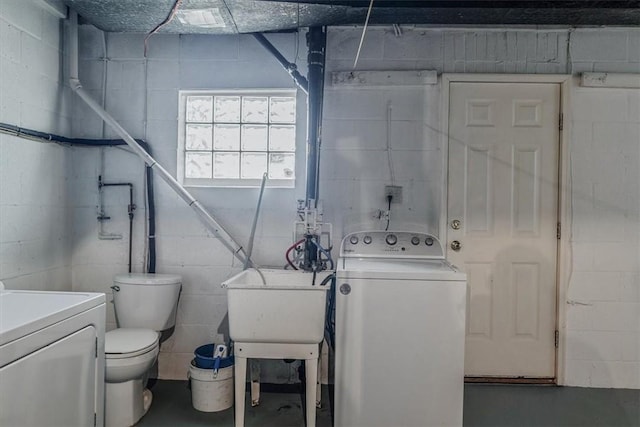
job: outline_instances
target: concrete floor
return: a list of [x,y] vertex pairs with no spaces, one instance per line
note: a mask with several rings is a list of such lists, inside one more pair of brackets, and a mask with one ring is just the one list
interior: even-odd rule
[[[533,427],[596,426],[610,427],[619,426],[640,427],[640,390],[589,389],[585,388],[539,386],[466,384],[465,389],[464,426],[529,426]],[[155,396],[151,409],[138,425],[150,427],[171,426],[192,427],[233,426],[233,409],[217,413],[204,413],[194,410],[191,405],[190,392],[185,381],[158,381],[150,386]],[[279,427],[304,427],[303,406],[304,398],[290,386],[291,393],[280,393],[268,392],[268,386],[263,386],[260,406],[253,408],[248,404],[248,392],[247,396],[246,426]],[[317,427],[331,427],[331,418],[329,406],[326,402],[317,414]],[[328,389],[324,388],[323,403],[328,396]]]
[[[233,408],[217,413],[205,413],[197,411],[192,407],[190,391],[186,381],[173,381],[159,380],[150,387],[154,396],[150,410],[137,425],[141,427],[156,427],[165,426],[178,427],[194,427],[199,426],[214,427],[232,427],[234,423]],[[284,386],[292,393],[269,393],[269,385],[262,385],[260,406],[251,407],[248,391],[245,395],[245,426],[277,427],[296,426],[305,427],[303,412],[304,396],[297,391],[300,387],[292,386]],[[331,427],[331,413],[328,405],[323,405],[323,408],[317,410],[317,427]],[[323,401],[327,396],[325,387]]]

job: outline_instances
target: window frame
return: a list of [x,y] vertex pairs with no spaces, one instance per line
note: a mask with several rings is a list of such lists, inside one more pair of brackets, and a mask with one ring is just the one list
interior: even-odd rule
[[[231,89],[209,90],[178,90],[178,131],[177,158],[177,178],[179,183],[186,187],[223,188],[253,188],[260,187],[262,179],[252,179],[234,178],[230,179],[216,178],[185,178],[186,132],[188,122],[186,118],[186,108],[187,98],[191,96],[261,96],[276,97],[281,96],[294,98],[296,102],[296,120],[292,124],[295,128],[295,151],[291,152],[294,156],[295,162],[294,177],[290,179],[267,179],[266,187],[294,189],[296,185],[296,176],[298,172],[299,160],[299,146],[298,142],[300,129],[298,124],[299,114],[299,102],[297,89],[287,88],[266,89],[262,88],[259,89]],[[242,126],[242,120],[238,123]],[[265,123],[270,126],[270,122]],[[265,153],[269,154],[268,149]]]

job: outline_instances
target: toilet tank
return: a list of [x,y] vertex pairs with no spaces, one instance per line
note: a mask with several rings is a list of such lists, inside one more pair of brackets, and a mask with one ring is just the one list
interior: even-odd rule
[[159,332],[172,328],[175,324],[178,300],[181,288],[182,276],[171,274],[152,274],[131,273],[114,276],[113,299],[118,327],[123,328],[142,328],[151,329]]

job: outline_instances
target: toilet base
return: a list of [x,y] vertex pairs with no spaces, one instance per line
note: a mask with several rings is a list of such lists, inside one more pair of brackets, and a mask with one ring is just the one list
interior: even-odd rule
[[120,383],[106,383],[105,392],[105,427],[130,427],[136,424],[147,412],[151,404],[153,395],[150,390],[144,388],[144,382],[142,378]]

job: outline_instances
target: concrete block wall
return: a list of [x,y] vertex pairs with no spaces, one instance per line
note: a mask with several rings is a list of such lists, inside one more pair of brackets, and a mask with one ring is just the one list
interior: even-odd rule
[[[576,130],[570,143],[573,184],[574,235],[572,242],[573,267],[567,324],[567,366],[565,384],[604,387],[640,387],[638,339],[638,263],[639,195],[637,186],[638,140],[636,130],[638,113],[637,91],[621,90],[606,96],[608,104],[599,104],[602,90],[573,88]],[[396,183],[404,187],[403,202],[392,207],[391,228],[414,227],[438,233],[443,189],[441,85],[418,88],[399,87],[344,89],[326,84],[321,172],[321,192],[327,220],[335,224],[335,242],[351,229],[385,227],[377,212],[385,208],[384,185],[391,183],[387,139]],[[161,163],[174,174],[176,165],[178,89],[293,87],[286,73],[249,36],[155,36],[151,39],[148,58],[143,58],[141,35],[107,34],[105,55],[102,49],[102,33],[86,26],[82,32],[81,74],[85,86],[101,100],[106,57],[106,106],[134,136],[148,139]],[[357,68],[365,70],[408,70],[431,69],[441,72],[531,73],[577,73],[585,71],[640,72],[637,29],[604,28],[571,30],[435,29],[403,27],[403,34],[398,38],[390,28],[370,27]],[[157,182],[159,272],[181,273],[185,280],[176,333],[161,349],[160,378],[183,378],[194,347],[225,334],[226,299],[220,283],[239,269],[237,264],[165,184]],[[74,175],[74,190],[79,197],[75,212],[74,289],[108,290],[113,274],[125,271],[125,241],[97,241],[97,225],[95,221],[96,179],[100,169],[97,151],[75,150],[74,164],[82,164]],[[281,252],[289,242],[296,198],[303,198],[302,175],[304,164],[297,162],[297,188],[267,190],[256,243],[256,261],[262,264],[281,265]],[[193,192],[242,243],[246,241],[258,191],[193,188]],[[342,27],[329,29],[327,71],[351,70],[362,28]],[[110,179],[128,178],[142,183],[142,164],[120,149],[105,150],[105,175]],[[100,136],[104,133],[99,119],[76,103],[73,135]],[[291,35],[272,35],[273,40],[288,58],[305,58],[305,47]],[[267,381],[295,381],[294,368],[270,367],[264,373]],[[600,232],[585,227],[584,217],[593,222],[602,216],[607,218]],[[136,271],[142,267],[140,235],[134,240]],[[127,202],[114,195],[108,205],[121,212]],[[604,167],[591,167],[593,149],[602,154]],[[109,224],[110,230],[124,232],[124,217]],[[615,138],[615,150],[607,150],[595,142]],[[304,152],[304,128],[299,120],[299,148]],[[598,286],[603,279],[617,284],[610,289]],[[624,190],[607,191],[622,179]],[[142,206],[140,185],[136,204]],[[304,97],[298,103],[304,112]],[[624,169],[611,172],[620,163]],[[608,351],[611,341],[617,350]],[[600,246],[608,248],[601,256]]]
[[572,143],[573,259],[573,271],[567,297],[567,378],[576,386],[640,388],[640,109],[640,90],[577,88],[572,92],[573,138]]
[[[146,139],[151,145],[155,157],[174,177],[177,169],[178,95],[179,89],[292,88],[294,83],[279,64],[250,36],[155,35],[150,39],[147,59],[143,53],[144,34],[105,34],[91,26],[82,26],[80,33],[80,76],[84,86],[98,100],[102,102],[104,80],[106,84],[105,107],[134,137]],[[242,268],[218,239],[209,233],[188,206],[160,179],[156,177],[157,273],[179,273],[183,278],[176,328],[171,338],[162,344],[158,369],[159,378],[185,379],[196,346],[228,339],[228,325],[226,317],[226,292],[220,284]],[[99,240],[96,217],[97,177],[103,169],[105,181],[130,181],[134,183],[137,209],[134,227],[134,272],[142,271],[144,247],[143,242],[143,164],[138,158],[120,148],[104,149],[104,167],[101,166],[100,151],[93,149],[74,149],[73,187],[75,196],[74,223],[73,290],[92,290],[110,293],[113,276],[127,271],[127,242],[126,193],[109,189],[105,194],[105,210],[113,219],[104,224],[105,232],[125,234],[122,240]],[[266,188],[254,248],[254,259],[259,265],[283,267],[284,251],[290,244],[297,200],[304,197],[305,156],[299,156],[296,165],[296,188]],[[259,189],[189,188],[192,193],[242,245],[247,245]],[[101,121],[78,100],[74,106],[73,136],[116,137],[110,128],[103,129]],[[290,61],[298,56],[301,72],[305,74],[306,49],[303,35],[284,34],[267,36]],[[267,383],[297,381],[297,363],[268,362],[262,376]],[[300,95],[298,99],[297,150],[305,152],[306,97]],[[116,327],[112,306],[108,307],[108,328]]]
[[[329,30],[327,54],[327,78],[323,132],[321,183],[321,197],[326,199],[327,215],[336,226],[336,236],[358,229],[386,226],[386,220],[380,220],[379,210],[387,210],[383,185],[391,183],[391,169],[395,176],[394,184],[403,186],[403,201],[400,205],[392,204],[390,228],[408,227],[438,234],[443,186],[441,111],[441,85],[417,87],[352,88],[335,87],[330,84],[331,71],[351,71],[362,29],[354,27],[336,27]],[[404,26],[402,36],[397,36],[389,27],[372,27],[367,31],[357,68],[363,70],[434,70],[438,72],[475,73],[570,73],[569,53],[571,36],[568,30],[543,31],[482,29],[476,30],[431,29]],[[387,139],[391,150],[391,167],[387,151]]]
[[[572,243],[572,273],[567,299],[566,329],[566,373],[562,383],[576,386],[640,388],[640,178],[639,89],[582,89],[576,81],[571,93],[572,138],[570,142],[573,218]],[[328,220],[335,223],[338,235],[353,228],[383,227],[386,223],[375,218],[378,209],[385,209],[384,185],[390,183],[385,130],[390,132],[391,154],[398,185],[403,185],[406,197],[401,206],[392,205],[391,228],[417,223],[437,233],[444,185],[443,178],[441,113],[440,85],[423,88],[354,88],[334,87],[326,83],[321,185]],[[542,73],[577,74],[584,71],[640,73],[640,29],[509,30],[485,29],[478,30],[406,28],[399,38],[390,28],[369,28],[357,69],[370,70],[407,70],[430,69],[440,72],[481,73]],[[330,28],[328,40],[327,72],[351,70],[361,32],[360,28]],[[390,125],[384,110],[391,106]]]
[[[54,144],[37,142],[0,133],[0,279],[10,289],[55,290],[71,290],[71,229],[68,179],[71,166],[68,149]],[[0,4],[0,122],[51,133],[68,135],[71,125],[71,90],[63,81],[62,21],[31,1],[17,0],[2,0]]]

